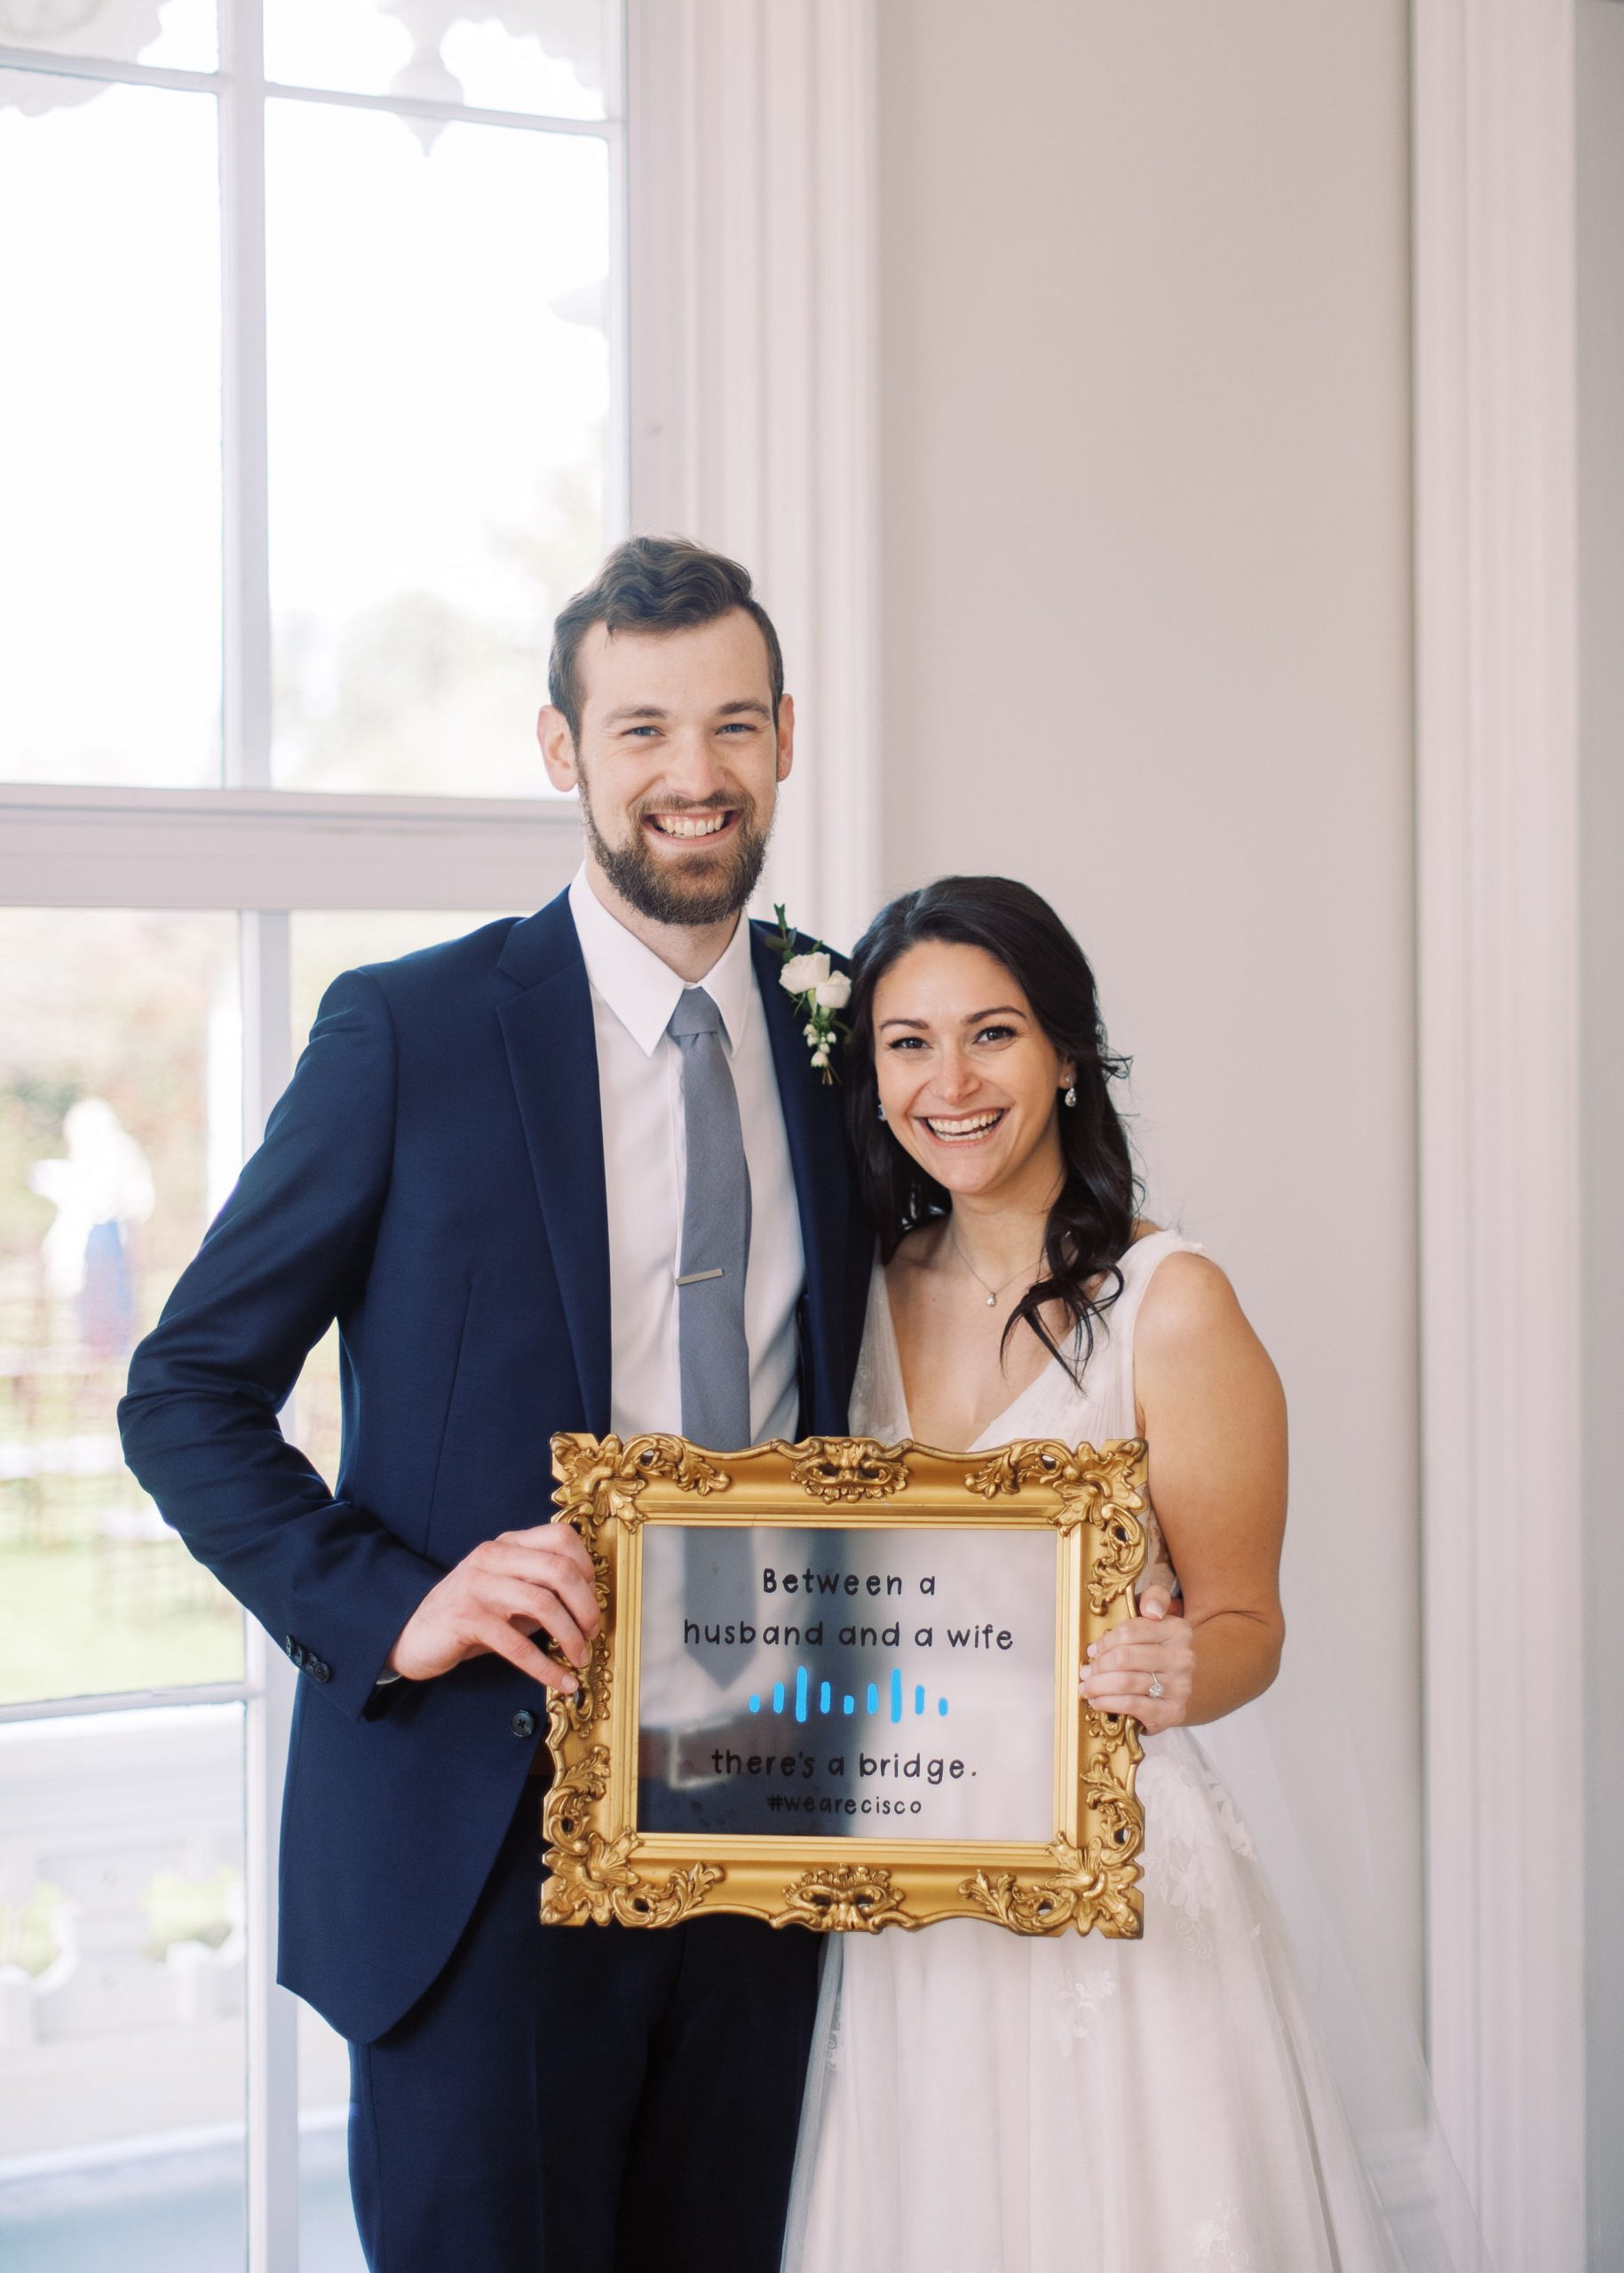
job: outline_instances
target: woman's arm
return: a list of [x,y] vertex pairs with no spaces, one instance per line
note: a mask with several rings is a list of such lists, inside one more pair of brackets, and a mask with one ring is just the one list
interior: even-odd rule
[[[1149,1730],[1216,1720],[1265,1691],[1277,1673],[1285,1630],[1277,1585],[1287,1496],[1287,1415],[1279,1378],[1222,1271],[1203,1256],[1171,1255],[1155,1271],[1143,1299],[1134,1342],[1137,1423],[1150,1448],[1150,1493],[1180,1580],[1186,1612],[1183,1620],[1143,1615],[1112,1630],[1095,1646],[1082,1681],[1083,1694],[1098,1710],[1131,1713]],[[1153,1676],[1161,1684],[1157,1698],[1146,1694]]]

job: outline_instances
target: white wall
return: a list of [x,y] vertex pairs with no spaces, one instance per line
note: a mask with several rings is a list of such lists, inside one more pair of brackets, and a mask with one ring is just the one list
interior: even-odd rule
[[1577,12],[1580,671],[1580,675],[1582,939],[1581,1000],[1584,1262],[1586,1770],[1588,2263],[1598,2273],[1624,2261],[1624,1952],[1618,1927],[1624,1913],[1624,1657],[1619,1643],[1624,1626],[1624,1406],[1618,1391],[1624,1367],[1624,1211],[1618,1169],[1624,1152],[1624,9],[1606,0],[1584,0]]
[[1177,1220],[1226,1264],[1284,1372],[1294,1414],[1294,1580],[1337,1620],[1339,1675],[1368,1719],[1365,1763],[1385,1806],[1396,1944],[1419,2007],[1421,1904],[1410,685],[1406,9],[1397,0],[1334,8],[1290,0],[885,0],[881,13],[884,884],[891,891],[953,868],[1017,874],[1052,898],[1097,963],[1113,1042],[1131,1052],[1153,1213]]

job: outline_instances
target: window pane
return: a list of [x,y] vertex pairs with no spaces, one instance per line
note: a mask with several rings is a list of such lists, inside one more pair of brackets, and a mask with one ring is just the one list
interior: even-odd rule
[[298,2016],[299,2102],[299,2261],[304,2273],[366,2273],[355,2222],[348,2181],[347,2130],[349,2092],[348,2047],[322,2018],[307,2006],[300,2005]]
[[265,0],[265,71],[271,82],[377,94],[389,93],[560,117],[588,119],[605,116],[606,35],[604,0],[507,0],[504,5],[469,4],[466,0]]
[[276,100],[267,109],[271,549],[275,671],[273,771],[279,787],[522,796],[545,788],[534,733],[552,614],[595,568],[605,546],[605,436],[609,370],[604,319],[608,243],[607,157],[598,139],[465,125],[423,127],[376,114]]
[[0,1726],[0,1973],[6,2024],[0,2031],[0,2261],[10,2273],[68,2273],[68,2269],[160,2267],[167,2273],[218,2273],[244,2261],[243,1715],[229,1705]]
[[[11,0],[0,9],[0,40],[10,46],[119,61],[135,60],[165,68],[213,71],[218,61],[215,0]],[[95,91],[94,83],[81,83],[87,100]]]
[[0,780],[193,786],[220,778],[221,541],[218,213],[215,102],[210,96],[0,70],[0,212],[15,218],[0,234],[0,294],[9,351],[0,357],[0,613],[6,662],[0,678]]
[[188,1555],[122,1464],[115,1416],[130,1356],[229,1189],[241,1160],[241,1030],[235,919],[228,915],[0,909],[0,1699],[42,1698],[242,1677],[242,1615],[234,1602]]

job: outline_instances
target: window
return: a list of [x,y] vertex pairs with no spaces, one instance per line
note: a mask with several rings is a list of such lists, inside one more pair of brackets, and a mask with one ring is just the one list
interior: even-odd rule
[[[20,2268],[151,2257],[179,2273],[247,2261],[259,2273],[309,2263],[358,2266],[343,2174],[343,2047],[270,1984],[273,1840],[292,1672],[159,1522],[118,1460],[113,1411],[127,1358],[234,1178],[333,972],[542,902],[575,865],[574,812],[548,796],[531,738],[550,618],[625,523],[622,36],[614,0],[38,0],[0,12],[0,2258]],[[337,1453],[330,1349],[307,1365],[290,1430],[322,1465]]]

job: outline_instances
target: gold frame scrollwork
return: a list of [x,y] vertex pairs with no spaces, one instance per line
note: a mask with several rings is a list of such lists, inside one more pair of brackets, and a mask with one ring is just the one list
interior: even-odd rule
[[[1145,1445],[1137,1438],[1090,1446],[1032,1440],[972,1455],[852,1437],[780,1441],[731,1455],[701,1450],[677,1436],[553,1437],[556,1520],[573,1525],[591,1555],[604,1622],[576,1693],[550,1700],[548,1738],[554,1773],[543,1806],[546,1869],[540,1913],[548,1924],[664,1927],[709,1909],[820,1931],[912,1929],[950,1917],[979,1918],[1023,1935],[1094,1931],[1134,1939],[1143,1931],[1138,1858],[1144,1824],[1134,1780],[1142,1747],[1132,1719],[1097,1713],[1077,1693],[1076,1669],[1088,1643],[1132,1612],[1133,1584],[1145,1565]],[[638,1829],[636,1678],[616,1678],[617,1635],[636,1636],[641,1618],[641,1532],[646,1524],[767,1525],[843,1530],[930,1525],[986,1529],[990,1522],[1054,1532],[1057,1556],[1055,1831],[1047,1845],[798,1834],[681,1836]]]

